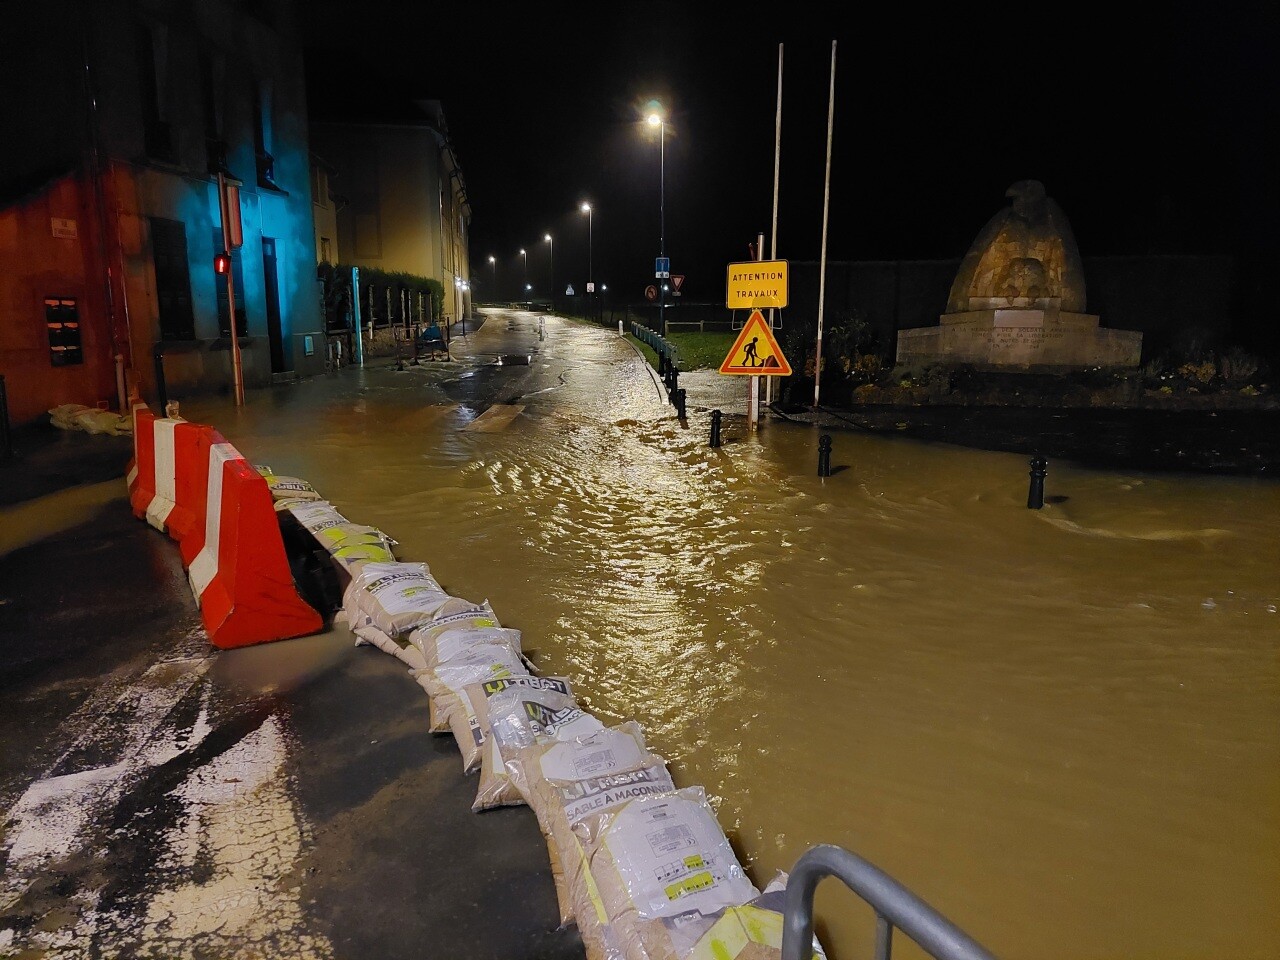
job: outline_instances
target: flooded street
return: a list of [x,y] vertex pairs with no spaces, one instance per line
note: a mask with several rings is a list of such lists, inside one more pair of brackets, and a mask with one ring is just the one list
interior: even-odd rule
[[[726,420],[724,448],[707,447],[708,411],[691,406],[687,428],[675,419],[637,355],[614,332],[547,317],[493,312],[481,330],[453,343],[458,362],[348,370],[256,397],[239,414],[225,401],[183,401],[183,416],[214,424],[254,462],[308,480],[352,520],[381,527],[455,595],[491,602],[505,625],[519,628],[540,672],[569,678],[580,701],[607,722],[637,719],[680,785],[703,784],[759,886],[815,843],[839,843],[883,867],[1000,956],[1045,960],[1103,957],[1276,958],[1280,942],[1280,484],[1248,479],[1105,473],[1052,463],[1045,510],[1027,511],[1027,458],[860,433],[836,434],[831,478],[816,477],[817,430],[768,420],[756,438]],[[820,930],[834,960],[868,955],[871,914],[830,880],[818,895]],[[901,937],[895,956],[919,955]]]

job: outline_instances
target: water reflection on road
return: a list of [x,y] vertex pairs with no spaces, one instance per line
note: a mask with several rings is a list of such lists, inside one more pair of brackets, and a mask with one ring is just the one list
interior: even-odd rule
[[[345,372],[274,394],[239,414],[215,403],[182,412],[214,423],[253,460],[310,480],[350,518],[386,529],[406,559],[425,560],[451,593],[492,603],[506,624],[520,628],[542,673],[570,677],[582,701],[605,720],[638,719],[681,784],[704,783],[758,882],[787,867],[812,843],[837,842],[881,865],[1002,956],[1031,958],[1158,957],[1272,958],[1280,954],[1280,576],[1280,485],[1249,480],[1106,474],[1053,464],[1044,511],[1026,510],[1026,457],[859,434],[837,435],[832,478],[816,478],[816,431],[772,422],[754,439],[731,424],[726,447],[708,449],[704,411],[682,428],[617,333],[548,318],[544,341],[530,315],[495,315],[454,352],[479,358],[526,352],[529,366],[448,364]],[[871,919],[829,884],[818,896],[836,959],[865,954]],[[494,402],[524,407],[502,430],[462,430]]]

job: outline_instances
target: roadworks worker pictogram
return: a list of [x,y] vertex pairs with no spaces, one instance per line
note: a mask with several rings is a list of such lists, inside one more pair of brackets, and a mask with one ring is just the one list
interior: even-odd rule
[[750,316],[719,369],[721,374],[761,376],[789,376],[792,370],[760,310],[753,310]]

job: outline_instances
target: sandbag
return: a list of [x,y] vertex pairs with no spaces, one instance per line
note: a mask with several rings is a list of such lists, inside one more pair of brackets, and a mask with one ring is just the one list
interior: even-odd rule
[[[721,829],[701,787],[688,787],[672,793],[638,797],[613,809],[584,818],[574,828],[609,925],[627,960],[681,960],[691,946],[684,932],[729,907],[742,906],[760,895],[744,872]],[[593,904],[574,901],[575,913],[585,913]]]
[[484,739],[475,723],[474,716],[457,707],[462,692],[467,685],[488,680],[527,675],[528,671],[518,652],[508,643],[481,643],[467,649],[454,658],[423,670],[413,672],[415,677],[431,698],[436,713],[448,719],[462,756],[463,769],[467,772],[475,769],[480,760],[480,748]]
[[[673,934],[679,956],[686,960],[780,960],[784,923],[787,873],[780,871],[758,897],[739,907],[729,907],[709,917],[698,917]],[[825,960],[826,956],[816,935],[813,939],[810,960]]]
[[297,477],[277,475],[267,467],[256,467],[259,473],[263,476],[274,499],[311,500],[319,500],[323,499],[310,483]]
[[[571,740],[540,744],[520,752],[507,766],[511,780],[535,813],[552,853],[552,866],[560,908],[562,926],[574,920],[572,887],[587,883],[582,871],[582,850],[571,826],[584,818],[604,812],[640,796],[674,792],[674,786],[664,761],[647,749],[639,724],[631,721]],[[598,928],[607,918],[597,918],[594,910],[578,921],[585,943],[598,942],[603,935]]]
[[286,510],[306,529],[314,535],[329,527],[350,523],[328,500],[320,500],[297,498],[283,498],[275,501],[276,510]]
[[473,602],[450,596],[431,575],[426,563],[364,563],[354,576],[343,597],[343,607],[353,629],[370,622],[389,636],[397,637],[438,616],[476,608]]
[[415,647],[389,636],[370,623],[353,631],[356,638],[356,645],[371,645],[395,657],[405,664],[411,671],[424,669],[426,665],[419,650]]
[[466,687],[463,700],[476,718],[476,724],[488,739],[483,747],[480,783],[472,811],[527,802],[522,788],[526,782],[521,770],[517,772],[521,787],[514,785],[507,763],[520,767],[522,750],[539,745],[589,735],[603,729],[601,722],[580,708],[573,697],[567,679],[553,677],[531,677],[496,681]]

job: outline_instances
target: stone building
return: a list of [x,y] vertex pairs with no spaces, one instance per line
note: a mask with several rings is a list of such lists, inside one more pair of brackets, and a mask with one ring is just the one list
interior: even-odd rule
[[[434,306],[436,315],[451,323],[470,312],[470,281],[469,240],[471,209],[463,176],[439,100],[403,102],[354,98],[344,101],[330,99],[312,104],[311,137],[317,175],[328,182],[336,225],[336,247],[344,264],[437,279],[445,289],[445,303]],[[317,233],[316,248],[324,247],[324,239]]]
[[156,354],[161,357],[169,393],[230,390],[233,380],[226,278],[214,273],[213,257],[223,249],[217,182],[219,170],[238,185],[244,245],[233,251],[234,290],[246,385],[255,386],[324,369],[315,274],[303,66],[289,0],[47,0],[38,4],[11,4],[0,40],[0,77],[8,94],[0,104],[0,124],[10,145],[0,155],[0,373],[6,377],[13,422],[36,420],[50,407],[66,402],[119,406],[133,378],[148,399],[155,399]]

